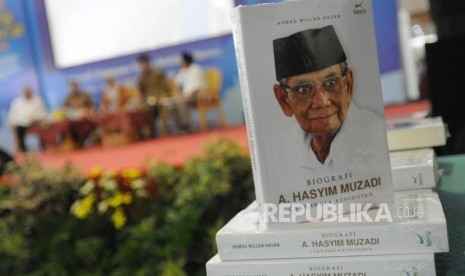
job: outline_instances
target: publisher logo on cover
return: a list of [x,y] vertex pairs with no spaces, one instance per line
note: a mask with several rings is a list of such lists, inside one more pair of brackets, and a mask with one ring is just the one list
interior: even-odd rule
[[411,271],[403,270],[404,274],[404,276],[419,276],[418,268],[416,267],[412,267],[412,270]]
[[359,15],[366,14],[367,12],[364,6],[364,1],[359,2],[361,3],[356,3],[354,6],[354,10],[353,10],[355,15]]
[[433,242],[432,239],[431,231],[426,231],[424,235],[416,234],[417,238],[418,236],[419,242],[420,244],[429,247],[431,247]]

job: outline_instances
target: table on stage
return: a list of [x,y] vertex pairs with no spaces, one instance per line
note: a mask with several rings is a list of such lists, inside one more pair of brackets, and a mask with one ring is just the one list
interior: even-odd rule
[[138,111],[136,112],[115,113],[107,114],[99,114],[93,117],[93,121],[100,127],[103,146],[114,146],[129,143],[133,141],[139,141],[148,138],[150,135],[150,128],[153,123],[154,125],[154,120],[148,111]]
[[85,142],[96,129],[100,129],[102,142],[103,146],[114,146],[144,139],[148,137],[148,130],[154,122],[148,111],[143,110],[141,111],[135,111],[119,113],[107,113],[95,114],[79,120],[65,120],[34,126],[29,129],[29,132],[38,135],[47,151],[67,151],[84,146]]

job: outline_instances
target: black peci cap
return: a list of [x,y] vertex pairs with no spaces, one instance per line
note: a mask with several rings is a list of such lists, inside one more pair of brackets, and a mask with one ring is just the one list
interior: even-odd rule
[[280,38],[273,40],[274,56],[275,62],[276,78],[278,81],[284,78],[320,70],[346,60],[345,53],[332,25],[317,29],[310,29],[298,32],[286,37]]

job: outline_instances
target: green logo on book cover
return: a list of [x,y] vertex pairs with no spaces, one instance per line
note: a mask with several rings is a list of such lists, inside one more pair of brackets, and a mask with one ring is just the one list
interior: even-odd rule
[[423,235],[417,234],[416,235],[418,238],[421,245],[426,245],[424,246],[431,247],[432,245],[432,238],[431,231],[425,231],[427,232]]
[[405,270],[403,270],[405,276],[418,276],[420,275],[417,268],[415,267],[411,267],[413,268],[409,271]]
[[422,173],[419,173],[418,176],[412,176],[414,184],[419,184],[421,187],[423,184],[423,178]]
[[361,1],[363,2],[357,3],[354,5],[354,10],[353,10],[355,15],[357,15],[366,14],[367,12],[364,6],[364,1]]

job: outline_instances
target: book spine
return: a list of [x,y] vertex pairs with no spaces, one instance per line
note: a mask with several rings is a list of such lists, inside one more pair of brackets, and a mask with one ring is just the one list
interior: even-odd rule
[[397,167],[393,167],[392,170],[393,185],[394,191],[399,191],[421,189],[430,189],[435,187],[437,182],[437,175],[433,161],[431,162],[422,164],[418,164],[414,166]]
[[241,233],[217,235],[217,245],[220,258],[224,260],[266,259],[285,258],[310,257],[324,257],[366,255],[401,254],[422,254],[440,252],[447,252],[449,248],[445,221],[439,222],[429,222],[398,224],[397,225],[389,224],[382,226],[339,227],[332,231],[315,228],[308,231],[296,231],[284,230],[262,233]]
[[362,259],[358,257],[308,259],[267,261],[268,260],[250,261],[231,261],[227,262],[221,261],[211,262],[207,263],[207,276],[281,276],[285,275],[292,276],[309,276],[313,275],[334,276],[354,275],[359,276],[403,276],[407,275],[428,276],[436,276],[434,258],[432,254],[422,254],[420,255],[402,255],[384,256],[381,258],[378,256],[367,256]]
[[431,120],[430,124],[425,122],[419,127],[402,128],[398,129],[388,129],[387,134],[389,150],[392,151],[396,151],[413,149],[426,148],[441,146],[446,144],[447,135],[447,131],[445,126],[442,122],[442,120]]
[[396,152],[391,152],[390,156],[394,191],[416,190],[421,189],[431,189],[436,186],[438,179],[438,167],[436,157],[433,149],[429,148],[424,148],[424,149],[400,151]]
[[260,163],[256,140],[256,130],[254,120],[252,105],[252,98],[250,93],[246,63],[247,58],[244,49],[244,43],[243,41],[248,39],[243,31],[243,26],[247,25],[242,21],[247,20],[243,14],[246,11],[239,6],[239,7],[233,10],[232,17],[232,27],[238,71],[245,120],[251,160],[256,198],[259,205],[263,202],[262,197],[261,179],[260,170]]

